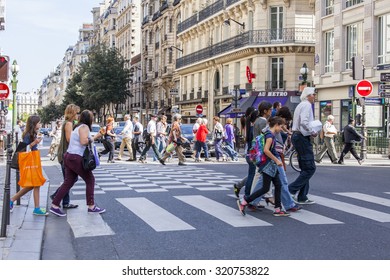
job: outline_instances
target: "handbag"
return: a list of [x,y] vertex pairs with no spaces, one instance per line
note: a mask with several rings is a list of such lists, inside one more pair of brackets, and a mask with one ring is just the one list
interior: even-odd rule
[[23,142],[19,142],[18,146],[17,146],[12,158],[11,167],[13,169],[19,170],[19,163],[18,158],[19,152],[25,152],[28,145],[29,144],[27,144]]
[[169,153],[173,152],[175,148],[177,145],[176,143],[172,142],[166,147],[166,152]]
[[272,160],[270,160],[264,167],[261,172],[266,174],[273,178],[276,176],[278,169],[277,164]]
[[20,179],[18,183],[21,187],[39,187],[43,185],[46,181],[43,175],[40,156],[40,152],[36,149],[35,151],[19,152],[18,157],[19,161],[20,175]]
[[96,163],[96,166],[99,166],[100,165],[100,161],[96,146],[94,144],[93,147],[93,151]]
[[83,169],[87,171],[91,171],[95,169],[97,165],[96,162],[95,155],[93,151],[91,141],[89,140],[88,144],[83,154],[82,161]]

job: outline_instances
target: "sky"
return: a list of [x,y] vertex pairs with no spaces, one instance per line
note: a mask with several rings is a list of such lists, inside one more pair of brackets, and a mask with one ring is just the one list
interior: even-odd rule
[[6,0],[6,8],[5,31],[0,31],[0,48],[3,55],[9,55],[11,63],[16,59],[20,68],[18,76],[18,92],[29,92],[39,89],[44,78],[61,63],[67,48],[77,42],[78,38],[78,31],[81,27],[83,23],[92,23],[93,20],[91,11],[93,7],[98,7],[101,0]]

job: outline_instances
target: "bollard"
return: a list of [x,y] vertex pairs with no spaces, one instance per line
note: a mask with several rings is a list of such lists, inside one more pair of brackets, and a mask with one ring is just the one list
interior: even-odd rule
[[11,224],[10,223],[10,188],[11,170],[12,154],[13,152],[11,140],[11,136],[9,133],[7,136],[7,155],[6,174],[4,188],[3,206],[2,213],[2,221],[1,226],[0,237],[6,237],[7,229],[7,225]]
[[[20,185],[18,183],[20,179],[20,173],[19,169],[17,169],[15,170],[16,182],[16,192],[17,194],[20,190]],[[19,143],[18,135],[18,132],[15,132],[15,150],[18,145]],[[16,204],[17,206],[21,205],[21,200],[19,199],[21,198],[17,199]]]

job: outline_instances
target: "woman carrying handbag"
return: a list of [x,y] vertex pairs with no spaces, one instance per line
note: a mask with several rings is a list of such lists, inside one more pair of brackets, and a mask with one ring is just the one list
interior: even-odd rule
[[59,207],[61,201],[65,194],[68,193],[75,183],[75,179],[79,176],[86,182],[86,203],[88,207],[88,213],[104,213],[106,210],[95,205],[94,198],[94,193],[95,179],[91,170],[84,169],[83,162],[83,158],[84,152],[89,143],[93,142],[101,136],[100,131],[93,139],[90,133],[93,117],[93,113],[88,110],[84,110],[80,115],[78,124],[72,132],[69,145],[67,152],[64,156],[65,175],[65,179],[63,183],[60,187],[57,194],[54,198],[51,205],[50,212],[58,216],[67,216]]
[[[12,213],[14,206],[14,202],[33,189],[34,206],[33,215],[44,216],[48,215],[46,209],[39,206],[40,204],[39,194],[41,185],[43,185],[46,180],[43,178],[42,173],[39,154],[34,157],[37,162],[38,169],[26,168],[22,168],[21,163],[22,161],[25,166],[27,161],[19,160],[20,171],[21,173],[21,180],[19,183],[23,188],[11,198],[10,203],[10,210]],[[35,115],[31,115],[27,120],[26,127],[22,135],[23,143],[27,145],[27,149],[31,149],[31,151],[38,151],[38,144],[43,140],[43,134],[37,135],[41,127],[40,117]],[[25,186],[21,181],[30,181],[31,179],[35,179],[41,183],[36,186]],[[24,172],[29,171],[28,177],[26,179]],[[30,171],[37,170],[34,172],[41,172],[35,175]],[[18,153],[20,158],[22,153]],[[28,156],[28,151],[27,153],[23,153]],[[36,178],[31,178],[32,175]]]

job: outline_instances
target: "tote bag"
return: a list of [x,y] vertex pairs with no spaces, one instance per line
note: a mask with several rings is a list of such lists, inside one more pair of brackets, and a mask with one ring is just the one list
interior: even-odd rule
[[18,183],[21,187],[39,187],[43,185],[46,181],[42,173],[42,169],[41,162],[40,153],[37,149],[36,151],[20,152],[18,156],[20,173],[20,179]]

